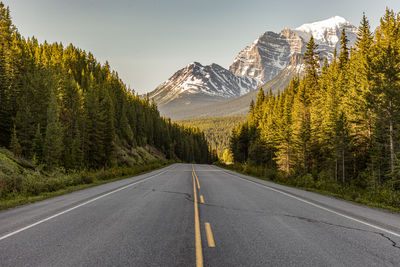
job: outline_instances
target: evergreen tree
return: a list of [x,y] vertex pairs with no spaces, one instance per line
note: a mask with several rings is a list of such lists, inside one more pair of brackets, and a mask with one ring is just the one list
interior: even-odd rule
[[41,162],[43,157],[43,137],[41,133],[41,128],[40,124],[37,124],[37,127],[34,139],[33,138],[32,153],[32,157],[35,162]]
[[318,50],[318,44],[316,44],[314,40],[313,35],[311,35],[310,39],[306,46],[306,50],[304,55],[305,67],[305,75],[307,83],[306,85],[310,90],[314,89],[317,85],[318,81],[319,64],[320,60]]
[[388,130],[387,134],[388,138],[390,166],[390,173],[394,173],[395,163],[395,125],[395,119],[398,115],[400,100],[399,92],[400,90],[400,26],[399,19],[392,10],[387,9],[385,15],[381,20],[381,24],[376,33],[376,41],[372,48],[372,54],[370,60],[369,76],[372,87],[372,93],[380,97],[375,97],[375,111],[381,119],[385,121],[386,126]]
[[15,124],[14,126],[11,139],[10,145],[11,151],[15,154],[13,155],[20,156],[22,154],[22,150],[17,136]]
[[349,59],[349,53],[348,44],[349,40],[347,38],[344,27],[342,30],[340,43],[341,45],[341,47],[339,59],[339,68],[344,68]]
[[44,160],[48,168],[52,168],[58,165],[61,156],[62,148],[62,129],[59,120],[59,110],[56,93],[53,90],[50,95],[50,96],[47,114],[47,124],[43,150]]

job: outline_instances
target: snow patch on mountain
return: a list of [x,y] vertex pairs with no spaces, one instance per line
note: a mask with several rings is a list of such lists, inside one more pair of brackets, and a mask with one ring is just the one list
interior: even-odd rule
[[[352,24],[342,17],[338,16],[335,16],[328,19],[312,23],[304,24],[294,30],[297,33],[304,39],[309,39],[312,33],[314,39],[319,41],[328,43],[335,44],[339,41],[338,36],[334,34],[332,35],[327,35],[328,32],[336,32],[335,30],[340,28],[343,25],[350,25]],[[326,39],[327,36],[331,38],[330,39]]]
[[185,67],[178,71],[166,81],[157,87],[154,91],[149,94],[149,98],[154,98],[156,102],[160,104],[167,103],[175,99],[179,98],[184,94],[199,94],[224,98],[230,98],[239,96],[249,92],[257,87],[257,81],[253,79],[236,75],[225,69],[217,64],[213,64],[204,66],[197,62],[192,62]]
[[335,47],[339,52],[340,46],[340,40],[343,28],[345,30],[350,46],[354,44],[358,29],[345,19],[339,16],[335,16],[328,19],[312,23],[304,24],[294,30],[288,29],[282,30],[279,34],[271,32],[265,32],[251,44],[240,51],[229,69],[236,74],[248,77],[255,79],[261,83],[265,83],[280,73],[290,62],[291,56],[295,54],[304,54],[306,44],[312,35],[319,46],[318,51],[322,58],[327,58],[330,63],[332,60]]

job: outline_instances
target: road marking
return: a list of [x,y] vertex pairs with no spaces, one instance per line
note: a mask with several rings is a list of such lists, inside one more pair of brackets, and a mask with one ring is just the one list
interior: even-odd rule
[[197,186],[199,190],[200,188],[200,186],[197,174],[195,172],[196,182],[197,180]]
[[270,190],[284,195],[295,199],[318,208],[329,212],[343,217],[348,219],[365,225],[384,232],[388,233],[397,237],[400,237],[400,234],[392,231],[372,224],[367,222],[347,215],[322,206],[306,200],[301,198],[274,188],[266,185],[262,184],[231,174],[227,172],[224,172],[232,176],[233,176],[245,181],[261,186],[262,186]]
[[208,246],[211,247],[215,247],[215,244],[212,231],[211,228],[210,223],[206,222],[205,225],[206,233],[208,242]]
[[192,170],[194,175],[196,179],[197,185],[197,187],[200,191],[200,186],[199,182],[198,177],[194,169],[193,164],[192,166]]
[[205,203],[204,200],[204,199],[203,195],[200,195],[200,201],[203,205]]
[[202,253],[201,234],[200,229],[199,214],[198,210],[197,193],[195,182],[195,177],[192,173],[193,180],[194,200],[195,223],[195,239],[196,259],[196,267],[203,267],[203,257]]
[[159,173],[155,175],[148,177],[136,182],[131,183],[125,186],[119,188],[107,193],[94,198],[78,205],[70,208],[68,209],[46,218],[29,225],[24,227],[5,235],[0,237],[0,241],[12,236],[16,234],[31,228],[45,222],[64,214],[65,214],[80,207],[84,206],[95,201],[110,195],[125,189],[143,182],[151,178],[153,178],[167,172],[167,170],[164,171]]

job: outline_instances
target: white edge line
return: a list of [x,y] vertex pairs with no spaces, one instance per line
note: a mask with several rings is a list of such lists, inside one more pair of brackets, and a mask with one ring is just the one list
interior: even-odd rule
[[131,183],[125,186],[119,188],[107,193],[94,198],[87,201],[76,206],[75,206],[63,211],[41,220],[29,225],[12,232],[0,237],[0,241],[12,236],[16,234],[31,228],[42,223],[69,212],[83,206],[93,202],[97,200],[125,189],[143,182],[151,178],[153,178],[167,172],[167,170],[164,171],[159,173],[143,179],[139,181]]
[[237,176],[225,171],[225,173],[230,174],[228,175],[233,176],[245,181],[264,187],[270,190],[284,195],[295,199],[313,206],[332,213],[354,221],[368,226],[381,231],[388,233],[397,237],[400,237],[400,234],[384,228],[371,224],[365,221],[361,220],[355,218],[330,209],[319,205],[309,201],[303,199],[282,191],[278,189],[273,188],[267,185],[264,185],[244,178]]

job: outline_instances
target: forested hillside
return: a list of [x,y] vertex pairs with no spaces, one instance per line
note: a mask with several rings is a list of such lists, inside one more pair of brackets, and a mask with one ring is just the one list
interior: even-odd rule
[[400,207],[400,79],[400,14],[388,9],[380,21],[380,25],[373,34],[365,14],[361,21],[355,46],[350,48],[344,31],[341,40],[341,47],[331,64],[319,57],[314,40],[311,36],[305,55],[306,73],[302,79],[294,78],[289,86],[276,95],[260,90],[256,103],[251,103],[248,121],[233,128],[230,146],[236,163],[247,163],[247,168],[254,168],[273,179],[277,179],[299,185],[337,192],[347,191],[355,199],[362,196],[367,199]]
[[208,145],[203,133],[196,129],[181,126],[161,117],[155,104],[146,99],[141,99],[121,81],[117,72],[113,71],[107,61],[103,66],[95,59],[94,55],[75,47],[71,44],[65,47],[62,43],[40,43],[34,38],[23,38],[12,23],[9,9],[0,2],[0,146],[10,148],[14,154],[44,165],[49,169],[60,167],[67,169],[97,168],[125,164],[119,160],[122,154],[137,146],[142,147],[149,145],[158,149],[169,159],[179,159],[185,161],[207,162],[209,158]]
[[200,129],[204,133],[207,140],[212,150],[216,150],[217,153],[220,158],[223,158],[225,152],[225,157],[228,157],[227,153],[229,152],[229,142],[230,134],[232,127],[240,122],[244,122],[247,116],[243,115],[237,115],[235,116],[214,117],[210,118],[201,118],[182,120],[176,121],[177,123],[191,127],[196,127]]

